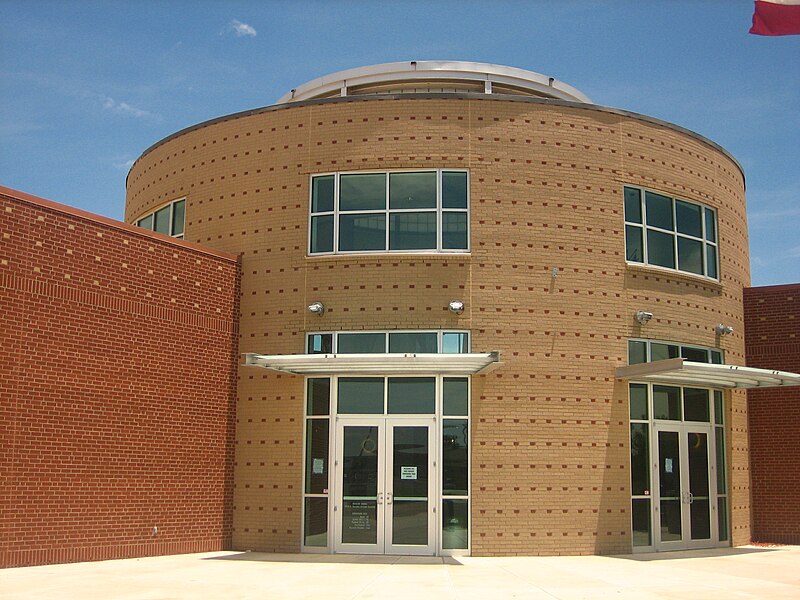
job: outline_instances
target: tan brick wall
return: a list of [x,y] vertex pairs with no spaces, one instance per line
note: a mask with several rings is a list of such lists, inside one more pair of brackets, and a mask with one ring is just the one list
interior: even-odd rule
[[[626,384],[614,380],[614,368],[626,363],[626,340],[632,336],[724,347],[729,363],[743,363],[741,288],[749,283],[743,177],[734,162],[710,144],[680,130],[631,115],[556,103],[454,97],[324,101],[243,115],[196,128],[158,145],[137,162],[128,178],[128,221],[174,198],[187,196],[186,238],[242,255],[241,352],[301,353],[304,331],[321,329],[464,328],[472,330],[474,351],[501,350],[504,366],[473,381],[473,554],[563,554],[623,552],[630,549],[628,414]],[[471,254],[462,256],[412,255],[307,258],[309,174],[345,169],[469,168],[471,180]],[[300,538],[302,383],[297,377],[240,370],[234,543],[243,548],[298,551]],[[622,185],[635,184],[713,206],[719,211],[721,282],[625,265]],[[730,400],[734,539],[739,544],[749,539],[746,403],[741,394]],[[645,327],[636,326],[632,313],[649,309],[656,317]],[[445,307],[454,297],[466,301],[465,313],[454,317]],[[308,302],[323,301],[328,309],[321,319],[304,310]],[[720,341],[712,327],[722,320],[737,331]]]

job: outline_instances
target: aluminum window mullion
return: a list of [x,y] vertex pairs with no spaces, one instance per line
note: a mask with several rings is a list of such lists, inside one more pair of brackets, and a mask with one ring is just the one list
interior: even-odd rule
[[[387,171],[385,175],[385,204],[384,208],[386,229],[384,251],[390,251],[390,232],[391,228],[390,209],[390,186],[391,172]],[[387,337],[387,352],[388,350],[388,335]]]

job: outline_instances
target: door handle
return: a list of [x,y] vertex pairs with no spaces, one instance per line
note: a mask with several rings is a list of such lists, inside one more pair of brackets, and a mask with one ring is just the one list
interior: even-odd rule
[[690,492],[687,493],[688,497],[688,504],[692,504],[693,502],[693,494]]
[[377,504],[380,505],[383,503],[383,493],[378,493],[377,496]]
[[386,494],[386,504],[388,505],[392,504],[392,493],[388,492]]

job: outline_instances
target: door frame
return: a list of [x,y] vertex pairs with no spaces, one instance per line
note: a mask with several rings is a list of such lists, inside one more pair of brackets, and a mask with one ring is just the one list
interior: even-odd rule
[[[334,553],[395,555],[436,555],[438,546],[437,527],[440,513],[438,487],[438,420],[436,416],[372,415],[335,416],[333,420],[335,457],[333,464],[331,498],[331,508],[333,512],[332,549]],[[425,426],[428,433],[428,479],[427,483],[428,543],[424,545],[392,545],[392,532],[394,499],[393,478],[394,464],[394,428],[400,426]],[[376,525],[377,533],[375,544],[347,544],[342,542],[343,504],[342,490],[343,486],[344,428],[350,426],[369,426],[378,427],[378,445]]]
[[[685,421],[669,421],[657,420],[653,422],[650,445],[652,462],[651,467],[653,497],[651,507],[651,516],[653,527],[653,549],[658,552],[699,548],[708,548],[720,545],[718,537],[717,495],[716,488],[716,461],[714,427],[712,423]],[[660,457],[658,451],[658,433],[663,432],[674,432],[678,434],[678,452],[680,463],[681,519],[681,540],[661,541],[661,520]],[[692,497],[689,491],[690,483],[688,437],[689,433],[701,433],[706,435],[706,442],[708,466],[707,470],[709,511],[709,538],[695,540],[691,539],[691,509]]]

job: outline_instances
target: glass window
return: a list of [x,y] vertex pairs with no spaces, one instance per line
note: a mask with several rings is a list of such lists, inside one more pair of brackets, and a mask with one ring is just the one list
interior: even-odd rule
[[467,172],[448,172],[446,171],[442,173],[442,206],[445,208],[454,208],[467,209]]
[[469,409],[469,390],[467,378],[444,378],[443,383],[443,414],[447,416],[467,416]]
[[707,389],[683,388],[684,402],[684,419],[688,421],[703,422],[710,422],[709,393]]
[[[711,209],[698,204],[649,191],[626,186],[624,190],[624,202],[626,253],[626,261],[644,263],[718,279],[717,254],[716,213]],[[644,212],[640,200],[644,193]]]
[[694,362],[709,363],[708,352],[706,349],[681,346],[680,350],[682,357],[689,361]]
[[388,379],[388,403],[387,412],[391,414],[433,414],[435,410],[436,382],[435,378],[394,377]]
[[702,237],[702,207],[698,205],[679,200],[675,201],[677,232],[700,238]]
[[723,395],[721,391],[715,390],[714,393],[714,404],[715,424],[720,425],[724,424],[724,406]]
[[329,428],[329,419],[307,419],[306,424],[306,466],[305,493],[316,494],[327,493],[328,483]]
[[[344,251],[375,250],[382,250],[386,248],[386,214],[340,214],[339,219],[339,250]],[[312,240],[312,248],[316,241]]]
[[312,334],[308,336],[308,347],[307,352],[310,354],[328,354],[333,353],[333,334]]
[[632,520],[633,546],[651,546],[651,538],[650,499],[632,499]]
[[354,378],[338,378],[338,413],[343,414],[356,414],[360,413],[371,414],[384,414],[384,378]]
[[442,227],[442,247],[445,249],[451,249],[466,250],[468,247],[467,216],[467,212],[444,212],[442,215],[443,222]]
[[467,250],[469,241],[468,210],[468,177],[466,172],[433,170],[417,172],[349,173],[312,176],[309,247],[309,254],[347,252],[394,252]]
[[624,213],[626,221],[634,223],[642,223],[641,190],[634,188],[624,187]]
[[626,225],[626,259],[633,262],[644,262],[643,241],[643,233],[641,228],[628,225]]
[[312,212],[332,212],[334,209],[334,175],[315,177],[312,181]]
[[154,231],[167,235],[170,235],[170,206],[167,206],[154,213]]
[[442,504],[442,549],[464,549],[468,548],[469,536],[469,501],[466,499],[443,499]]
[[725,456],[726,450],[723,427],[715,427],[716,461],[717,485],[717,494],[726,494],[726,465]]
[[649,448],[649,429],[648,424],[642,423],[631,423],[631,475],[632,495],[649,495],[650,491]]
[[152,230],[153,228],[153,215],[151,214],[143,218],[138,221],[138,226],[145,229]]
[[173,204],[172,233],[173,236],[182,236],[184,231],[185,213],[185,200],[180,200]]
[[327,547],[327,537],[328,497],[306,497],[305,501],[304,524],[304,545],[312,547]]
[[629,356],[628,358],[629,364],[638,364],[647,362],[647,353],[646,349],[647,347],[646,342],[642,341],[630,340],[628,343],[628,352]]
[[330,378],[311,378],[307,380],[307,415],[328,415],[330,408]]
[[337,352],[345,354],[356,353],[386,353],[386,333],[339,333],[337,341],[338,345]]
[[682,271],[703,275],[703,245],[701,241],[678,237],[678,269]]
[[435,248],[437,231],[436,222],[436,212],[403,212],[390,214],[389,250],[418,250]]
[[651,192],[645,192],[645,198],[647,221],[647,225],[660,228],[660,229],[673,230],[673,223],[672,200],[671,198]]
[[672,235],[653,230],[647,230],[647,239],[648,264],[649,264],[675,269],[674,239]]
[[651,361],[656,361],[679,357],[679,348],[677,345],[658,343],[653,342],[650,346],[651,350]]
[[380,173],[372,174],[349,174],[340,176],[339,209],[343,211],[374,210],[382,210],[386,208],[386,174]]
[[389,333],[389,353],[437,353],[438,349],[437,333],[433,332],[428,332],[418,333],[413,332],[409,333]]
[[705,219],[706,239],[710,242],[716,242],[716,220],[714,211],[708,208],[705,208]]
[[441,352],[450,354],[465,353],[469,353],[469,334],[465,332],[444,332],[442,335],[442,347]]
[[311,218],[311,253],[332,252],[334,247],[334,215],[325,215],[323,216],[315,216]]
[[653,418],[667,420],[682,420],[681,413],[681,388],[678,387],[653,385]]
[[711,359],[711,363],[716,364],[723,364],[722,353],[719,351],[715,350],[711,350],[710,353]]
[[647,385],[643,384],[630,384],[629,388],[630,408],[630,418],[633,420],[648,420],[648,396]]
[[442,451],[443,469],[443,495],[468,495],[468,452],[469,422],[465,419],[445,419],[443,423]]
[[170,203],[143,217],[136,222],[136,225],[142,228],[178,238],[184,238],[186,199],[181,199]]
[[436,208],[436,172],[404,173],[390,173],[389,178],[389,208],[394,209],[407,209]]

